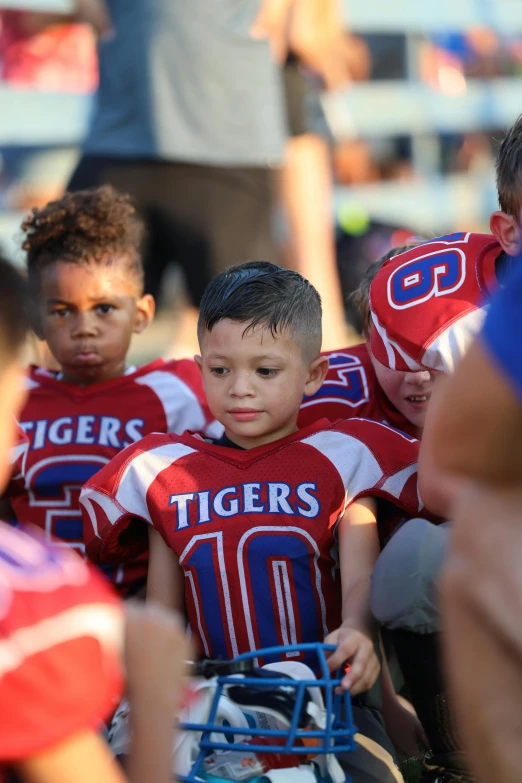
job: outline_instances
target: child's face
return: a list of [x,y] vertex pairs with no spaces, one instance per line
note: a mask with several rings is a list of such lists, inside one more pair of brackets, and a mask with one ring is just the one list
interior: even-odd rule
[[23,405],[26,394],[24,388],[24,374],[19,361],[11,361],[2,371],[0,375],[0,495],[4,490],[11,472],[11,464],[10,453],[15,441],[15,430],[16,424],[15,419],[18,415]]
[[202,372],[204,386],[209,406],[214,416],[224,425],[226,435],[237,445],[250,448],[279,439],[297,430],[297,417],[303,395],[312,395],[320,388],[328,368],[327,358],[321,356],[307,363],[302,347],[286,332],[273,336],[269,330],[258,328],[243,335],[247,324],[224,319],[216,324],[211,332],[206,331],[201,338],[201,357],[195,357]]
[[58,262],[51,264],[42,270],[40,284],[40,319],[43,335],[62,370],[64,380],[81,386],[103,381],[122,375],[125,370],[125,362],[132,335],[142,331],[152,319],[154,311],[154,301],[149,295],[137,296],[136,285],[123,260],[109,264],[99,263],[82,264],[78,263]]
[[377,361],[368,348],[378,382],[388,399],[407,420],[421,431],[424,426],[429,403],[434,385],[434,374],[428,371],[412,372],[402,372],[390,369]]

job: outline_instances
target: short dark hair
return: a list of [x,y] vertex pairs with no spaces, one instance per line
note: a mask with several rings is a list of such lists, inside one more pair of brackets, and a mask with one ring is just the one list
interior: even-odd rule
[[378,272],[386,261],[417,246],[422,240],[421,240],[392,248],[380,258],[369,265],[365,271],[356,289],[350,293],[349,298],[358,310],[361,319],[363,335],[368,335],[370,331],[372,324],[369,295],[371,284]]
[[111,186],[104,186],[66,194],[59,200],[50,202],[41,209],[33,208],[31,214],[22,224],[25,239],[22,246],[27,253],[27,265],[30,285],[33,291],[38,292],[40,271],[46,266],[58,261],[76,263],[103,262],[110,263],[114,255],[126,257],[130,274],[135,278],[141,294],[143,288],[144,274],[141,252],[144,231],[142,222],[139,218],[129,196],[119,192]]
[[522,115],[520,115],[514,124],[508,131],[500,145],[498,150],[496,166],[497,178],[497,189],[499,204],[502,211],[514,217],[519,223],[522,204]]
[[322,333],[322,313],[320,296],[311,283],[298,273],[264,261],[254,261],[231,267],[215,277],[207,287],[201,301],[198,325],[198,335],[200,339],[204,331],[211,331],[220,320],[227,319],[247,324],[244,334],[259,327],[269,329],[274,336],[287,329],[297,335],[301,335],[312,344],[314,352],[320,352]]
[[26,281],[19,272],[4,256],[0,254],[0,374],[4,367],[4,365],[16,357],[24,345],[29,326],[28,315],[27,286]]

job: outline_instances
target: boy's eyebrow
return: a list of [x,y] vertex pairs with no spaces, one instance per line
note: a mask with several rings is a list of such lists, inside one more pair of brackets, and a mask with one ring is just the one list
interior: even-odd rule
[[[99,302],[110,300],[118,301],[123,298],[113,295],[105,295],[101,296],[93,297],[88,297],[89,301],[94,303]],[[56,304],[70,304],[69,300],[63,298],[57,297],[48,297],[46,300],[47,304],[51,305]]]
[[[270,360],[273,361],[280,360],[282,357],[275,354],[265,354],[261,355],[257,355],[252,357],[250,357],[256,361]],[[221,359],[225,360],[230,359],[230,357],[222,354],[216,353],[212,353],[207,356],[208,359]]]

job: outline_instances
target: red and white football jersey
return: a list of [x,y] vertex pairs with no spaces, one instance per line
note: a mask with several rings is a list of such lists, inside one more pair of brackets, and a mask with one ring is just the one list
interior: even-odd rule
[[[194,362],[189,360],[165,362],[160,359],[121,376],[105,382],[83,387],[63,382],[50,372],[32,367],[29,376],[29,398],[20,416],[21,424],[30,441],[26,459],[25,481],[14,487],[10,499],[18,522],[35,524],[51,536],[84,553],[83,533],[79,500],[81,485],[126,446],[152,432],[182,432],[187,429],[218,437],[223,427],[214,421],[206,404],[199,370]],[[112,567],[108,575],[123,593],[127,592],[145,578],[147,557],[143,556],[138,562]]]
[[185,574],[185,600],[192,630],[206,656],[227,657],[262,647],[321,640],[341,622],[341,595],[337,564],[337,526],[347,506],[362,496],[384,497],[411,514],[419,514],[416,467],[418,441],[380,423],[356,419],[331,425],[325,419],[278,441],[248,450],[219,446],[190,435],[151,435],[120,454],[85,485],[82,496],[87,551],[94,560],[109,561],[146,544],[146,527],[135,520],[154,526],[176,555]]
[[485,304],[497,289],[496,262],[503,251],[493,235],[466,233],[456,233],[434,239],[413,248],[387,261],[378,272],[370,287],[370,303],[372,315],[371,346],[373,354],[381,363],[393,369],[404,371],[427,369],[451,374],[481,328],[486,313]]
[[116,707],[122,691],[121,653],[124,623],[121,602],[105,579],[72,552],[51,547],[43,539],[0,522],[0,704],[0,767],[28,758],[83,730],[97,730]]
[[379,384],[365,343],[347,349],[328,352],[322,354],[328,357],[330,366],[325,380],[319,391],[313,396],[304,398],[298,418],[298,426],[303,427],[325,417],[331,422],[341,419],[349,419],[358,417],[370,419],[386,423],[415,437],[416,428],[392,405]]

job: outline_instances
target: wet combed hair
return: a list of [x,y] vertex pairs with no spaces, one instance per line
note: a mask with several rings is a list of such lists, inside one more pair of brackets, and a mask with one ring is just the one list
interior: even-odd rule
[[144,274],[141,253],[144,232],[142,223],[128,195],[120,193],[111,186],[104,186],[66,194],[59,200],[51,202],[41,209],[35,208],[21,226],[25,236],[22,247],[27,253],[27,264],[29,279],[33,292],[37,293],[40,274],[43,268],[57,261],[76,263],[110,263],[116,257],[125,257],[129,272],[135,279],[141,295],[143,290]]
[[520,219],[520,213],[522,206],[522,116],[521,114],[507,133],[500,145],[498,150],[496,166],[497,176],[497,188],[499,204],[502,211],[514,217],[518,223]]
[[28,321],[27,283],[18,271],[0,254],[0,374],[8,363],[16,357],[24,345],[29,326]]
[[305,345],[307,353],[317,355],[320,351],[322,335],[322,313],[320,296],[310,282],[296,272],[265,262],[260,261],[245,263],[228,269],[216,276],[206,288],[201,302],[198,326],[198,336],[200,340],[205,331],[211,331],[220,320],[227,319],[246,324],[244,335],[257,328],[267,329],[275,336],[287,330]]
[[363,336],[368,336],[371,329],[372,323],[369,298],[370,286],[378,272],[386,261],[391,259],[400,254],[417,246],[420,242],[414,242],[392,248],[380,258],[368,266],[357,288],[348,296],[357,309],[361,318]]

